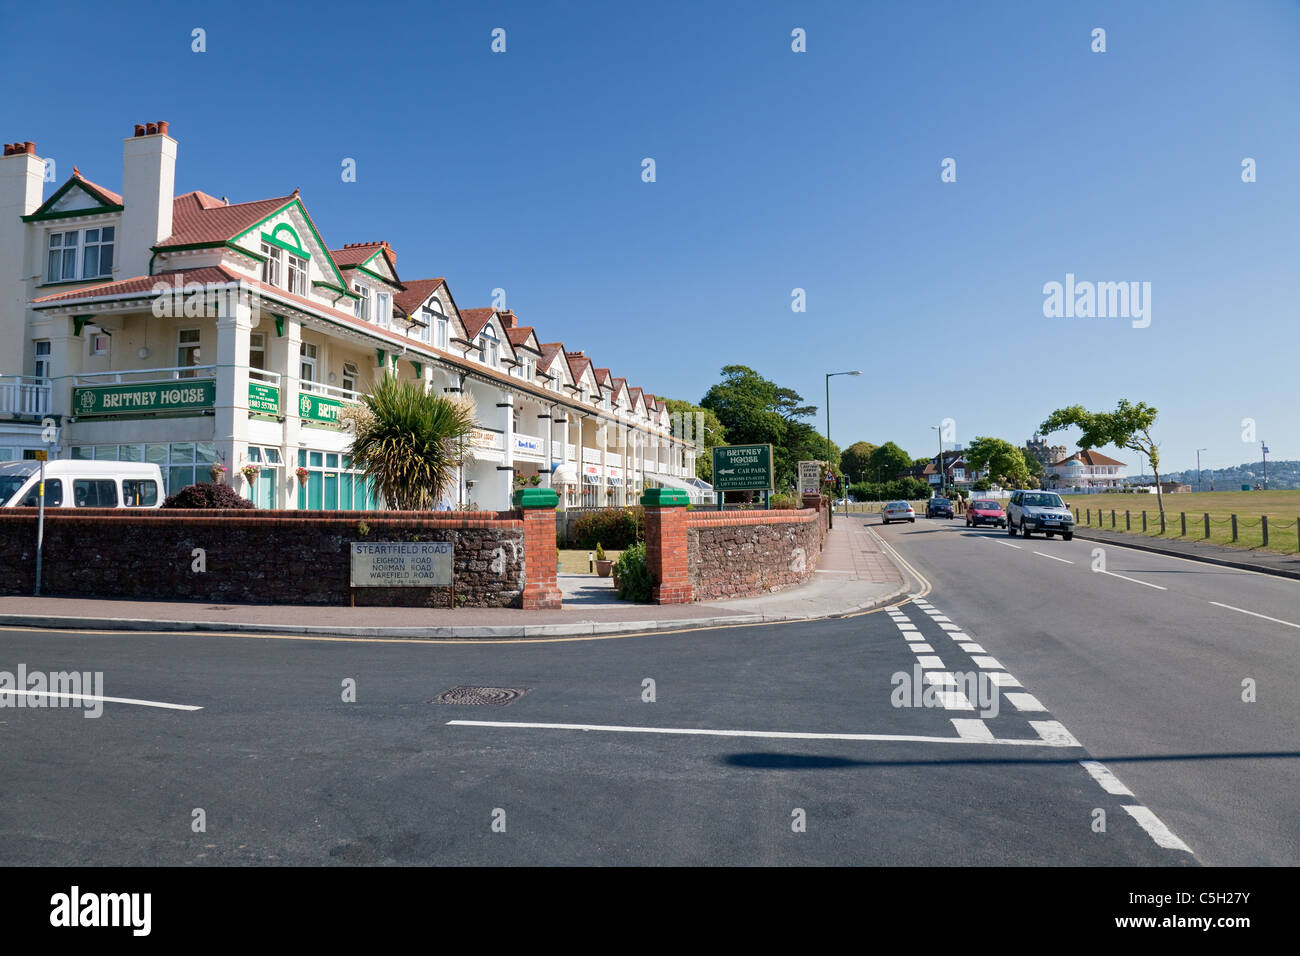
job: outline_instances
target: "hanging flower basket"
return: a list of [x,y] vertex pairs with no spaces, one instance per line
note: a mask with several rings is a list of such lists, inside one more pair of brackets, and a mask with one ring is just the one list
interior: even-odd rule
[[254,485],[260,473],[260,469],[256,465],[249,464],[244,466],[240,469],[241,473],[246,481],[250,486]]
[[306,486],[310,472],[306,467],[299,467],[295,469],[295,474],[299,484]]
[[212,483],[218,484],[223,481],[226,471],[226,467],[220,463],[214,463],[210,466],[209,473]]

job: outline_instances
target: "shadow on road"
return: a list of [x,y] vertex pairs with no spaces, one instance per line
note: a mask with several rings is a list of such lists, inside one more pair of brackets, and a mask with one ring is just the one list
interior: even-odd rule
[[719,758],[725,765],[758,770],[810,770],[879,767],[991,765],[1078,764],[1082,758],[1107,764],[1268,759],[1300,760],[1300,751],[1290,752],[1263,752],[1184,754],[1125,756],[1052,757],[935,759],[865,760],[844,757],[820,756],[758,752],[730,754]]

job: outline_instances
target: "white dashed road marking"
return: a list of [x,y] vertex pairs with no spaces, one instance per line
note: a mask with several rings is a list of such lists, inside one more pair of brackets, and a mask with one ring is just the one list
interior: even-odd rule
[[1155,589],[1163,590],[1167,590],[1166,587],[1139,580],[1119,574],[1099,569],[1095,569],[1095,573],[1098,573],[1119,578]]
[[1081,746],[1078,742],[1059,721],[1029,721],[1030,725],[1043,740],[1058,746],[1070,746],[1077,747]]
[[1111,771],[1098,761],[1081,761],[1079,762],[1106,792],[1114,795],[1129,796],[1134,796],[1131,790],[1118,779]]
[[1003,666],[998,660],[990,656],[973,656],[972,659],[975,665],[981,669],[1002,670]]
[[1191,853],[1191,849],[1168,828],[1151,810],[1144,806],[1124,805],[1123,809],[1145,830],[1159,846],[1163,848],[1183,851]]
[[1047,709],[1033,695],[1026,693],[1006,693],[1002,695],[1020,711],[1044,711]]
[[944,665],[941,659],[937,656],[920,656],[917,663],[924,669],[931,669],[940,670],[944,669]]
[[1033,551],[1034,554],[1067,564],[1074,564],[1074,562],[1052,555],[1041,552]]
[[992,732],[981,719],[973,718],[953,718],[951,721],[962,739],[974,741],[982,741],[989,742],[994,739]]
[[1022,549],[1021,546],[1013,544],[1003,541],[997,541],[1005,546],[1017,549]]
[[1300,628],[1300,624],[1295,623],[1271,617],[1244,609],[1214,601],[1208,602],[1216,606],[1263,619],[1276,623],[1295,628]]
[[187,711],[196,711],[204,708],[200,706],[178,704],[138,699],[124,698],[82,694],[31,690],[27,689],[4,688],[0,693],[5,694],[12,694],[46,698],[128,704],[133,705]]

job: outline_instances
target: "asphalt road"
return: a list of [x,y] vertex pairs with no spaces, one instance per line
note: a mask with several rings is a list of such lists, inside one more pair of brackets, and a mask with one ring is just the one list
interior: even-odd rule
[[[961,743],[947,709],[892,706],[890,674],[911,673],[918,657],[888,614],[877,613],[831,622],[573,642],[459,645],[155,635],[0,632],[0,668],[103,670],[103,695],[200,707],[192,712],[109,702],[96,720],[75,709],[0,709],[0,862],[7,864],[441,863],[446,864],[1195,864],[1191,853],[1161,848],[1080,765],[1080,749],[1046,745],[1024,716],[1007,710],[986,722],[994,736],[1027,744]],[[804,733],[900,735],[915,739],[804,739],[453,725],[451,719]],[[456,706],[428,702],[458,683],[529,689],[509,706]],[[929,617],[911,608],[917,633],[941,653],[952,653],[951,641]],[[341,700],[346,678],[356,680],[356,702]],[[204,810],[206,832],[192,832],[194,809]],[[655,680],[655,702],[642,701],[644,679]],[[1106,832],[1093,832],[1098,808],[1106,812]]]
[[[1297,862],[1295,630],[1208,604],[1208,599],[1286,619],[1289,583],[1108,548],[1108,576],[1090,570],[1090,543],[1014,539],[922,519],[881,531],[929,582],[929,594],[898,609],[832,621],[574,641],[455,643],[0,630],[0,671],[102,671],[106,702],[95,720],[73,707],[0,706],[0,864],[691,864],[1174,865]],[[437,703],[434,698],[458,684],[527,690],[506,706]],[[897,685],[917,679],[951,692],[927,698]],[[1258,679],[1259,702],[1240,703],[1240,680]],[[996,716],[975,692],[999,682]],[[967,698],[953,681],[984,674]],[[344,682],[355,681],[356,701],[344,701]]]
[[[1294,581],[1087,541],[1014,537],[995,529],[966,529],[963,519],[919,520],[876,530],[935,584],[929,600],[946,611],[1017,676],[1066,727],[1208,865],[1298,865],[1300,857],[1300,585]],[[1246,681],[1254,682],[1256,701],[1243,701]]]

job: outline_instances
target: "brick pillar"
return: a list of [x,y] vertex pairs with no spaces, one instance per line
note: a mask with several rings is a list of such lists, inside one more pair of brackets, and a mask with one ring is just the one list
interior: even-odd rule
[[656,488],[646,490],[639,500],[645,511],[645,535],[647,567],[653,582],[651,600],[657,604],[692,603],[693,591],[689,578],[686,509],[689,499],[686,493],[677,489]]
[[533,487],[517,490],[514,495],[514,505],[521,510],[524,524],[524,588],[522,598],[522,609],[560,609],[563,603],[557,581],[556,510],[558,499],[556,492],[549,488]]
[[814,509],[818,511],[819,525],[823,539],[829,528],[829,512],[826,506],[826,502],[820,494],[804,494],[801,500],[802,506],[806,509]]

